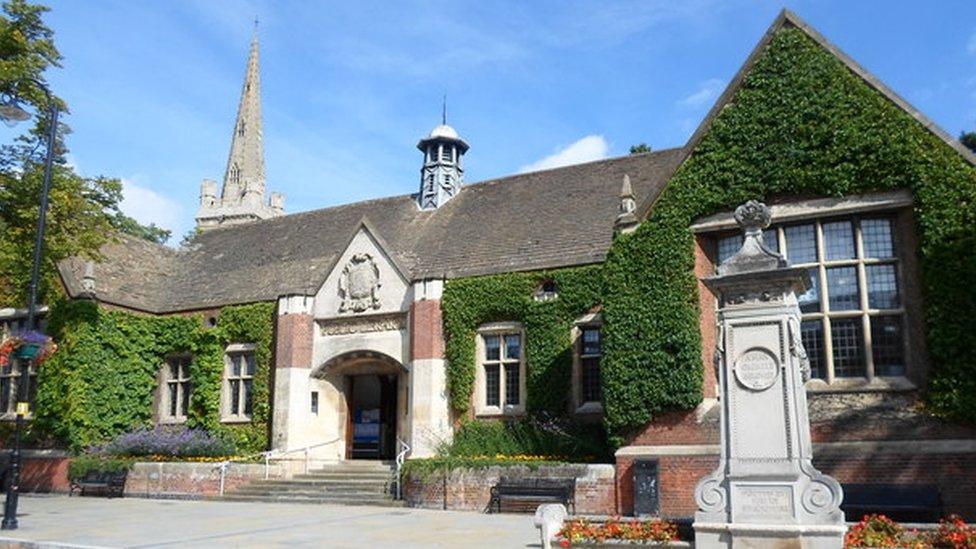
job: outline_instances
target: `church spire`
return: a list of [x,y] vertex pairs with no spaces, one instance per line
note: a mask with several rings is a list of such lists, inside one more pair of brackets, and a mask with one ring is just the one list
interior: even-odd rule
[[256,19],[252,38],[244,83],[242,89],[224,180],[222,195],[223,201],[236,200],[249,204],[260,204],[264,203],[265,181],[262,119],[261,110],[259,50],[257,27]]
[[200,209],[197,216],[198,227],[203,229],[215,226],[269,218],[283,214],[284,197],[278,193],[271,193],[269,200],[265,199],[266,187],[263,142],[263,130],[261,106],[259,46],[258,37],[258,20],[255,19],[249,54],[222,187],[219,198],[216,192],[216,183],[206,180],[202,183]]

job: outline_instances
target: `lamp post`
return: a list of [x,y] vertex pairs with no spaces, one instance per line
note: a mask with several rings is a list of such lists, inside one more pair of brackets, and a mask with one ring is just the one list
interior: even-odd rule
[[[27,326],[28,330],[36,329],[37,298],[41,259],[52,174],[52,168],[57,131],[59,109],[47,87],[38,80],[30,80],[45,93],[49,110],[49,122],[43,184],[41,194],[37,231],[33,254],[33,258],[29,291]],[[0,525],[0,529],[7,530],[17,529],[18,523],[16,516],[19,497],[19,486],[21,462],[21,440],[25,416],[29,412],[28,394],[28,385],[30,381],[30,366],[33,361],[33,356],[21,358],[18,362],[21,370],[17,387],[17,401],[14,445],[4,507],[4,515]],[[31,115],[19,106],[16,96],[7,96],[0,104],[0,118],[5,124],[12,125],[28,119]]]

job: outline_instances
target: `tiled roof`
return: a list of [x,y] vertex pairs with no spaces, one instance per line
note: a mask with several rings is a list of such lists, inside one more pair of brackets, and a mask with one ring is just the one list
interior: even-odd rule
[[[679,148],[506,177],[465,186],[457,196],[436,211],[421,211],[411,195],[378,199],[213,229],[198,236],[191,249],[175,250],[125,236],[102,249],[104,259],[95,269],[98,298],[104,302],[151,312],[171,312],[274,299],[290,293],[312,294],[320,287],[351,238],[364,220],[376,232],[397,262],[414,279],[433,277],[451,278],[587,264],[603,261],[611,243],[623,174],[630,175],[637,201],[651,199],[660,192],[682,155]],[[70,295],[80,294],[85,262],[76,258],[62,265],[62,276]]]

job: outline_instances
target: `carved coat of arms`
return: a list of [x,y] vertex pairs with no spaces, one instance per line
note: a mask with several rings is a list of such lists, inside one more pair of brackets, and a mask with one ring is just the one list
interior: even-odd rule
[[379,270],[374,260],[369,254],[361,253],[352,256],[342,272],[339,282],[339,294],[342,300],[339,307],[339,312],[362,312],[368,309],[378,309],[380,304],[377,292],[381,285],[379,278]]

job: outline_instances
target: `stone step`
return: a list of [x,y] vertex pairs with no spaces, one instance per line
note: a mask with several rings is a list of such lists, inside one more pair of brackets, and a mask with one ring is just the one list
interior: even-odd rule
[[214,498],[223,501],[243,501],[252,502],[285,503],[326,504],[357,505],[399,507],[404,505],[404,501],[396,501],[389,497],[336,497],[314,496],[268,495],[235,494],[226,494],[222,497]]
[[258,487],[243,487],[234,491],[232,495],[258,495],[271,497],[282,496],[289,496],[336,498],[361,498],[370,499],[381,498],[388,499],[392,496],[385,491],[341,490],[326,490],[304,489],[299,487],[284,489],[265,489]]
[[357,474],[328,472],[315,472],[317,473],[300,474],[293,476],[292,479],[299,480],[333,480],[340,481],[344,480],[367,481],[388,481],[393,479],[394,475],[391,473],[374,473],[364,474],[366,473]]
[[256,492],[281,492],[279,493],[300,491],[318,493],[330,494],[334,493],[339,494],[353,493],[376,494],[382,494],[390,491],[389,485],[331,485],[309,484],[249,484],[238,488],[234,490],[235,493]]
[[325,486],[338,484],[367,486],[374,485],[387,485],[393,482],[393,478],[372,478],[368,479],[343,477],[341,478],[303,478],[281,479],[258,480],[252,481],[252,484],[263,485],[284,485],[299,484]]

